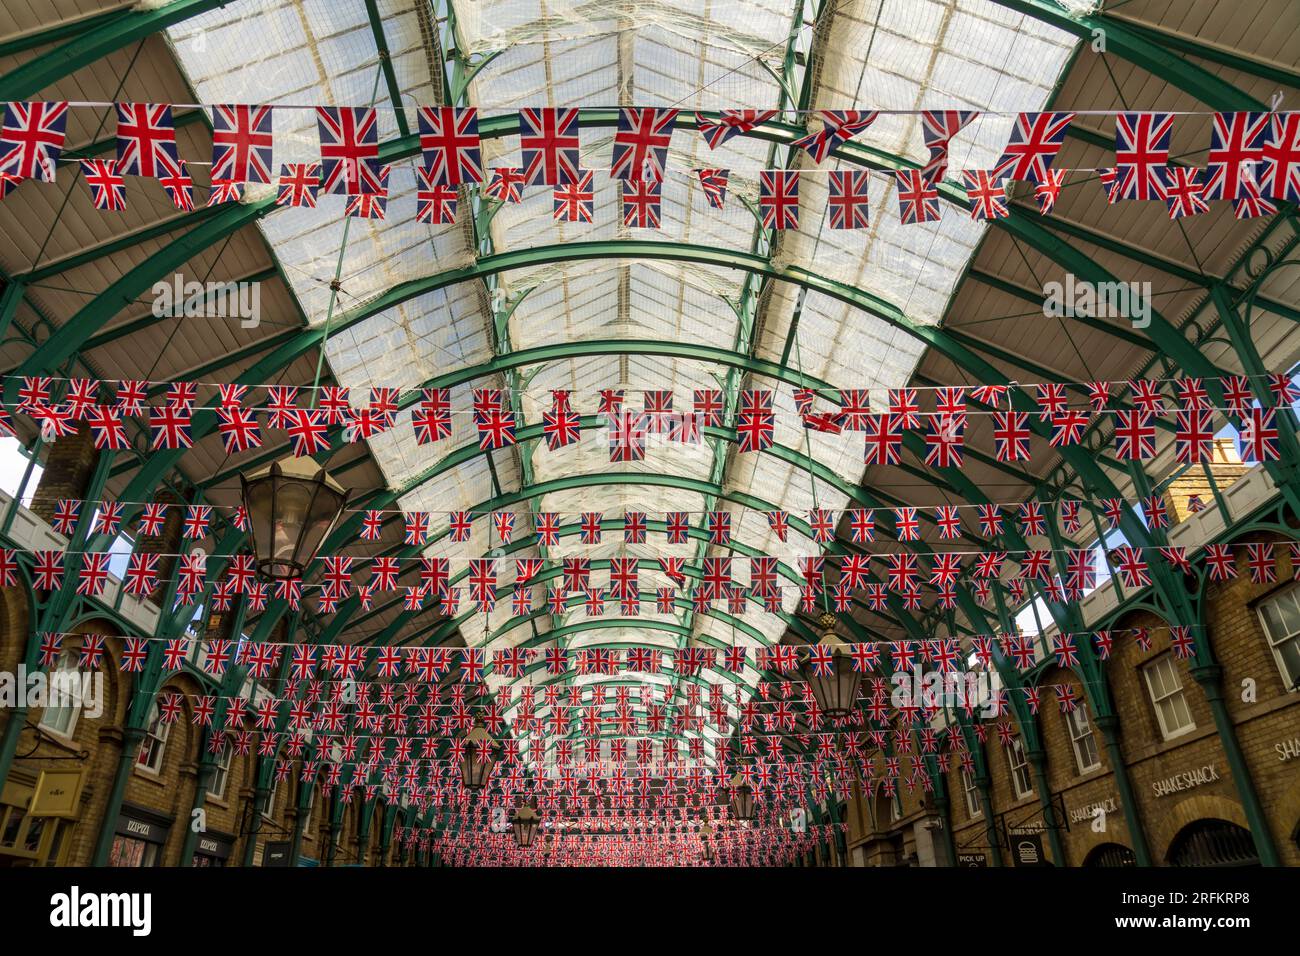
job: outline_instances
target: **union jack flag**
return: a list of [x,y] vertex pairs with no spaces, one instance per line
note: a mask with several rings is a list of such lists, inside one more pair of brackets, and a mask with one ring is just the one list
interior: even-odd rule
[[714,168],[698,168],[694,170],[698,178],[703,192],[710,206],[717,209],[723,208],[725,201],[729,173],[728,169]]
[[223,180],[213,179],[210,183],[210,189],[206,205],[212,207],[226,203],[241,202],[243,194],[243,184],[232,180]]
[[578,127],[579,109],[536,108],[519,110],[520,138],[524,180],[527,185],[545,185],[556,186],[577,181],[582,175],[579,166],[579,142]]
[[1089,423],[1089,417],[1087,413],[1076,409],[1062,412],[1051,416],[1050,422],[1052,430],[1050,440],[1050,447],[1064,447],[1076,445],[1080,442]]
[[685,543],[688,539],[690,524],[688,512],[672,511],[665,514],[665,535],[668,543],[677,544]]
[[551,409],[543,413],[543,431],[549,450],[555,450],[573,443],[580,439],[581,417],[568,405],[567,401],[562,403],[556,400]]
[[150,408],[150,426],[152,438],[151,447],[156,450],[162,449],[192,448],[191,430],[191,412],[185,408],[169,406]]
[[1163,184],[1158,169],[1168,165],[1173,118],[1173,113],[1137,112],[1120,112],[1116,118],[1116,172],[1118,180],[1119,199],[1147,200],[1164,198]]
[[449,517],[449,534],[452,541],[456,543],[465,543],[471,538],[473,515],[470,511],[453,511]]
[[60,551],[44,550],[39,550],[34,553],[34,561],[32,570],[33,586],[38,589],[52,591],[58,589],[62,583],[64,554]]
[[120,450],[128,447],[129,443],[122,422],[120,412],[115,408],[108,406],[96,406],[86,413],[85,419],[91,430],[94,447],[100,450],[107,449]]
[[829,186],[830,224],[832,229],[855,229],[868,227],[869,205],[868,189],[870,181],[870,172],[865,170],[836,170],[829,173]]
[[179,161],[175,173],[164,173],[160,178],[160,182],[176,209],[184,211],[194,211],[193,189],[194,184],[184,161]]
[[1009,215],[1005,184],[1005,180],[996,178],[996,174],[986,170],[964,171],[963,178],[968,200],[971,204],[971,218],[977,220],[990,220],[1004,218]]
[[698,127],[710,149],[715,149],[736,135],[749,132],[776,115],[778,110],[763,110],[743,109],[741,110],[724,110],[719,112],[717,119],[708,118],[704,113],[696,113]]
[[211,177],[215,179],[268,184],[272,181],[272,108],[268,106],[242,105],[218,105],[211,109],[213,147]]
[[537,544],[543,547],[554,547],[559,545],[559,532],[560,526],[558,516],[555,512],[540,512],[535,515],[534,521]]
[[1030,456],[1030,431],[1027,424],[1028,416],[1026,412],[1011,411],[992,413],[995,447],[995,457],[1001,462],[1027,460]]
[[124,175],[158,178],[165,174],[174,174],[178,168],[179,161],[171,105],[165,104],[117,103],[116,107],[117,117],[117,162],[119,172]]
[[760,173],[760,192],[759,203],[764,229],[798,229],[798,199],[800,172],[795,170],[767,170]]
[[667,155],[678,110],[649,108],[624,108],[619,111],[618,126],[614,136],[610,176],[615,179],[663,181]]
[[924,143],[929,152],[929,157],[924,167],[919,171],[926,182],[933,186],[946,175],[950,139],[980,114],[976,111],[940,110],[928,110],[922,112],[922,131]]
[[1252,407],[1240,431],[1241,455],[1243,461],[1252,462],[1274,461],[1279,459],[1279,431],[1275,424],[1276,409]]
[[902,423],[895,415],[868,415],[865,431],[864,460],[866,464],[895,465],[901,463]]
[[1183,166],[1171,167],[1158,167],[1156,173],[1159,180],[1169,212],[1169,219],[1174,220],[1207,212],[1209,207],[1203,196],[1204,188],[1200,170]]
[[553,190],[553,217],[555,221],[592,223],[594,216],[594,200],[593,173],[589,171],[578,171],[574,178],[559,185]]
[[504,397],[500,389],[474,389],[474,420],[478,432],[480,449],[485,450],[503,447],[515,444],[515,419],[514,412],[506,406]]
[[772,394],[770,390],[742,390],[740,407],[736,426],[739,451],[745,453],[765,450],[772,445],[774,438],[774,413],[772,403]]
[[416,221],[440,225],[452,224],[456,221],[459,193],[455,187],[434,182],[430,170],[418,168],[417,172]]
[[1034,195],[1039,205],[1041,215],[1046,216],[1050,214],[1059,195],[1066,177],[1066,170],[1048,170],[1044,179],[1035,185]]
[[377,188],[353,195],[349,195],[345,207],[345,215],[361,218],[385,220],[388,198],[388,180],[391,169],[390,165],[384,165],[379,168]]
[[237,407],[217,409],[218,430],[222,438],[227,454],[234,454],[261,446],[261,438],[258,424],[252,411]]
[[1155,457],[1155,427],[1153,414],[1138,410],[1116,411],[1115,437],[1116,456],[1122,460],[1142,460]]
[[874,111],[850,110],[846,111],[830,110],[819,110],[816,115],[822,120],[822,128],[795,141],[792,146],[805,149],[817,164],[822,163],[826,157],[842,144],[869,127],[877,118],[879,113]]
[[1075,115],[1071,112],[1031,112],[1018,114],[1010,139],[1002,155],[991,170],[995,177],[1039,183],[1046,183],[1052,162],[1062,146],[1069,127]]
[[126,209],[125,190],[125,181],[120,172],[117,160],[90,159],[80,161],[81,171],[91,191],[93,205],[96,209],[108,211],[122,211]]
[[326,193],[354,195],[381,192],[377,114],[375,108],[325,106],[316,109],[321,155],[321,187]]
[[293,454],[297,457],[306,457],[329,448],[328,426],[323,412],[318,409],[294,409],[290,416],[286,431],[292,444]]
[[1241,182],[1238,197],[1233,201],[1235,218],[1241,220],[1276,214],[1277,206],[1263,196],[1260,184],[1254,181],[1243,178]]
[[317,196],[320,185],[320,163],[294,163],[282,165],[279,180],[279,189],[277,197],[277,205],[295,207],[316,208]]
[[421,107],[418,111],[419,137],[423,168],[430,186],[455,186],[467,182],[481,183],[484,178],[478,122],[477,108]]
[[1263,168],[1260,184],[1264,195],[1273,199],[1294,202],[1300,201],[1300,112],[1273,113],[1270,132],[1263,148]]
[[20,180],[35,179],[51,183],[55,181],[56,167],[65,142],[68,107],[66,102],[38,102],[12,102],[5,104],[2,127],[0,127],[0,172]]
[[404,515],[404,544],[418,546],[426,544],[431,532],[430,518],[427,512],[409,512]]
[[646,437],[649,430],[649,420],[646,413],[627,409],[623,409],[609,418],[609,443],[610,461],[639,461],[645,458],[646,444]]
[[927,437],[925,463],[931,467],[961,467],[963,463],[963,440],[964,422],[954,417],[929,416]]
[[1228,113],[1215,113],[1213,120],[1210,149],[1207,159],[1204,200],[1235,200],[1241,195],[1244,179],[1256,183],[1261,179],[1265,144],[1270,130],[1272,113],[1260,111],[1244,111]]
[[662,193],[662,182],[658,180],[638,179],[622,184],[623,224],[635,228],[660,228]]
[[522,186],[526,183],[526,179],[521,169],[516,167],[493,167],[491,177],[483,192],[490,198],[505,203],[518,203],[522,201]]
[[941,214],[937,186],[926,178],[922,170],[897,170],[895,175],[901,222],[906,225],[939,220]]

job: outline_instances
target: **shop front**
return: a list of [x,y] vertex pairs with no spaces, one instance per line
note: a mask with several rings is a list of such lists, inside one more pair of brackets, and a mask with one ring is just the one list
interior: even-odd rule
[[147,809],[126,804],[117,819],[114,838],[109,857],[109,865],[115,867],[154,867],[162,864],[162,855],[173,821],[168,818]]
[[199,835],[190,864],[196,867],[225,867],[233,853],[235,840],[235,836],[214,831],[209,831]]

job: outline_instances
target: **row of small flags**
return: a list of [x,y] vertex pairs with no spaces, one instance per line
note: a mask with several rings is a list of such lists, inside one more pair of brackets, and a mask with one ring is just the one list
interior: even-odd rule
[[[426,445],[451,437],[453,427],[450,388],[421,388],[419,398],[391,387],[372,387],[368,406],[352,407],[347,386],[323,386],[315,406],[301,407],[298,386],[267,386],[264,406],[250,409],[244,403],[252,386],[221,384],[215,406],[217,430],[229,455],[263,446],[262,427],[284,431],[298,458],[329,450],[339,428],[346,442],[363,442],[395,427],[398,411],[413,404],[410,422],[417,444]],[[796,388],[793,402],[805,429],[829,434],[863,432],[865,463],[891,465],[900,463],[905,431],[923,431],[927,466],[962,467],[968,400],[998,410],[1016,385],[936,387],[934,411],[921,411],[918,388],[890,388],[885,409],[872,413],[869,389],[838,389],[834,406],[818,410],[815,390]],[[110,402],[99,402],[100,381],[70,379],[64,397],[55,402],[51,377],[23,376],[13,411],[30,416],[49,441],[71,434],[85,421],[99,450],[128,449],[124,418],[148,416],[152,450],[192,448],[198,382],[171,382],[162,405],[146,405],[148,382],[120,379]],[[1221,411],[1244,420],[1239,434],[1244,461],[1276,461],[1280,438],[1274,412],[1300,401],[1300,388],[1286,373],[1274,373],[1259,394],[1272,399],[1273,408],[1258,404],[1247,375],[1231,374],[1210,382],[1192,377],[1176,380],[1175,453],[1180,464],[1209,462],[1215,433],[1214,412]],[[1038,383],[1033,394],[1052,448],[1076,446],[1099,415],[1113,416],[1115,455],[1122,460],[1146,460],[1155,457],[1157,430],[1169,410],[1161,381],[1087,382],[1088,408],[1073,406],[1065,383]],[[650,435],[664,435],[671,441],[699,444],[706,429],[722,428],[726,409],[720,389],[695,389],[692,412],[675,411],[673,390],[645,390],[643,409],[627,407],[623,389],[601,389],[596,413],[608,429],[611,461],[643,461]],[[472,412],[480,449],[491,450],[517,444],[520,421],[505,389],[474,388]],[[776,411],[772,389],[742,389],[732,429],[739,452],[769,450],[775,442]],[[1029,460],[1033,430],[1030,411],[990,410],[995,457],[1002,462]],[[584,425],[566,390],[555,390],[542,422],[542,436],[552,451],[577,443]],[[0,409],[0,433],[14,434],[12,417],[7,408]],[[1123,384],[1130,390],[1132,405],[1120,408],[1114,389]]]
[[[220,678],[231,663],[246,668],[250,678],[269,679],[290,649],[287,679],[294,684],[327,673],[342,682],[334,687],[330,703],[370,703],[371,684],[353,680],[373,667],[377,678],[396,681],[404,675],[431,686],[453,673],[464,685],[479,685],[491,675],[515,680],[534,668],[550,676],[672,672],[686,677],[717,669],[739,675],[747,669],[790,674],[803,667],[816,677],[834,674],[837,658],[850,662],[855,672],[864,674],[881,669],[882,655],[895,672],[911,673],[923,663],[944,674],[956,674],[966,654],[988,669],[1000,656],[1020,670],[1030,670],[1041,660],[1037,642],[1050,640],[1048,653],[1060,668],[1078,667],[1082,645],[1104,660],[1109,659],[1119,639],[1128,635],[1143,652],[1151,649],[1154,636],[1152,628],[1059,633],[1049,639],[1011,633],[974,635],[966,652],[955,639],[848,643],[838,647],[823,644],[717,648],[691,647],[668,650],[650,647],[567,649],[557,645],[543,649],[514,647],[489,651],[479,647],[369,647],[361,645],[297,645],[217,639],[204,641],[204,670]],[[152,644],[162,643],[163,670],[179,672],[190,658],[192,643],[189,638],[160,639],[120,636],[119,669],[124,672],[143,672]],[[106,635],[41,632],[37,659],[42,666],[55,667],[63,655],[65,637],[80,637],[78,668],[100,669],[107,653]],[[1191,626],[1168,625],[1170,649],[1181,659],[1191,658],[1196,644]],[[259,707],[259,729],[270,729],[281,700],[267,698]],[[379,685],[386,703],[396,703],[396,685]],[[575,685],[568,690],[571,705],[577,706],[583,690]],[[874,683],[871,698],[884,701],[884,682]],[[408,683],[403,707],[410,704],[416,688]],[[300,701],[307,714],[316,700],[307,696]],[[772,693],[770,683],[759,685],[762,700]],[[510,706],[507,691],[493,712]],[[469,719],[462,696],[456,707]],[[235,697],[241,716],[246,700]]]
[[[1239,219],[1276,212],[1275,201],[1300,201],[1300,113],[1243,112],[1215,113],[1205,170],[1169,163],[1175,113],[1122,111],[1116,115],[1115,166],[1098,171],[1110,200],[1164,200],[1173,219],[1202,212],[1212,200],[1233,201]],[[525,186],[551,186],[556,219],[592,221],[593,171],[581,167],[578,108],[521,109],[518,113],[521,166],[484,169],[476,108],[418,107],[417,220],[440,223],[455,221],[459,185],[481,184],[487,197],[517,203]],[[347,195],[349,215],[384,218],[391,165],[381,163],[376,107],[316,107],[320,162],[283,164],[278,179],[278,204],[314,207],[318,193]],[[117,102],[117,156],[112,159],[80,159],[79,163],[98,209],[125,209],[125,176],[158,179],[178,209],[193,209],[193,181],[178,151],[172,105]],[[962,174],[973,218],[990,219],[1008,215],[1005,184],[1010,180],[1032,182],[1043,213],[1051,212],[1067,171],[1051,168],[1075,115],[1070,112],[1018,113],[1006,148],[992,168]],[[669,148],[679,109],[620,108],[609,175],[624,184],[624,221],[631,226],[656,228]],[[240,200],[245,183],[272,184],[274,106],[220,104],[209,108],[213,143],[209,205]],[[51,183],[65,143],[68,102],[13,102],[6,104],[0,136],[0,196],[29,178]],[[938,185],[947,171],[950,139],[980,115],[979,111],[920,110],[927,160],[919,168],[893,171],[904,224],[939,219]],[[819,109],[811,115],[820,126],[792,143],[819,164],[874,123],[879,111]],[[766,227],[778,229],[798,228],[799,170],[762,171],[759,206]],[[869,172],[837,170],[831,173],[829,205],[832,229],[866,227]],[[696,124],[711,149],[778,116],[776,110],[727,110],[696,114]],[[728,169],[693,170],[712,206],[723,206]]]
[[[975,510],[982,536],[994,538],[1013,528],[1026,537],[1048,534],[1052,522],[1044,502],[1034,500],[1020,503],[1012,514],[999,504],[957,504],[932,507],[901,506],[890,509],[812,509],[806,512],[806,536],[817,544],[832,544],[841,519],[846,521],[849,540],[858,544],[874,542],[887,534],[902,542],[921,541],[922,521],[930,519],[941,540],[957,540],[963,535],[961,512]],[[126,503],[107,500],[88,502],[75,499],[57,499],[50,523],[56,532],[71,538],[83,517],[83,505],[91,505],[91,534],[118,535],[124,527]],[[213,533],[214,505],[176,506],[155,502],[144,504],[137,523],[138,537],[160,536],[173,507],[181,509],[181,540],[203,540]],[[647,512],[625,510],[620,517],[593,510],[576,515],[580,545],[601,545],[607,527],[621,526],[623,544],[646,544],[652,520]],[[401,515],[405,545],[422,546],[435,541],[433,518],[440,513],[369,509],[360,511],[359,541],[380,541],[387,517]],[[1126,507],[1141,507],[1147,528],[1155,531],[1170,526],[1165,496],[1156,494],[1132,503],[1123,498],[1097,499],[1093,509],[1108,531],[1118,528]],[[702,512],[699,530],[710,545],[724,546],[733,542],[733,514],[729,511]],[[537,547],[559,547],[563,531],[562,514],[555,512],[534,512],[531,517]],[[668,511],[661,514],[664,539],[669,544],[687,544],[693,528],[690,511]],[[447,536],[452,543],[470,543],[475,520],[486,515],[466,510],[447,512]],[[1082,500],[1062,498],[1058,503],[1059,530],[1068,535],[1083,531]],[[518,517],[514,511],[491,511],[491,532],[502,547],[515,543]],[[762,511],[770,531],[782,542],[788,541],[791,529],[802,530],[787,510]],[[249,531],[246,509],[241,505],[231,509],[230,521],[238,531]],[[1199,494],[1188,495],[1188,510],[1195,515],[1206,505]],[[340,559],[326,557],[321,560],[332,572]],[[527,577],[521,564],[520,577]]]

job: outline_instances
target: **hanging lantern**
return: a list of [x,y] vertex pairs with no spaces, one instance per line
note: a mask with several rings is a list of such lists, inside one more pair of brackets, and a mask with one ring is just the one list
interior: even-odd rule
[[528,848],[532,843],[539,825],[539,816],[533,808],[526,804],[516,810],[512,821],[512,825],[517,845],[521,848]]
[[698,831],[702,846],[702,856],[704,861],[708,862],[712,861],[714,853],[713,847],[710,841],[713,834],[713,828],[708,822],[704,822]]
[[744,777],[738,772],[731,779],[730,784],[732,789],[731,810],[736,819],[743,822],[752,820],[755,813],[755,798],[753,788],[744,782]]
[[481,725],[477,725],[466,735],[461,763],[462,782],[466,788],[476,790],[482,788],[489,777],[493,761],[491,736]]
[[829,613],[821,615],[818,622],[827,642],[833,649],[832,663],[828,673],[818,675],[807,660],[799,666],[804,679],[811,687],[813,695],[821,711],[831,718],[847,717],[855,711],[862,676],[855,671],[848,657],[839,652],[835,630],[835,615]]
[[259,574],[270,580],[300,579],[324,540],[337,523],[346,505],[349,493],[310,460],[289,457],[249,476],[240,475],[243,503],[246,510]]

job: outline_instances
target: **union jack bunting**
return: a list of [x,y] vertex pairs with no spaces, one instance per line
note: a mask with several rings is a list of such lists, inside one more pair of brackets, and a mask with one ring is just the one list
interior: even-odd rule
[[184,161],[178,161],[176,172],[166,173],[159,178],[164,190],[176,209],[184,211],[194,211],[193,188],[194,184]]
[[646,413],[629,409],[623,409],[608,418],[610,462],[639,461],[644,459],[646,450],[646,437],[649,431],[649,419]]
[[459,193],[454,186],[434,182],[430,170],[417,168],[416,221],[439,225],[446,225],[455,223],[457,213]]
[[776,115],[778,110],[763,110],[743,109],[720,111],[716,119],[697,112],[697,125],[710,149],[715,149],[736,135],[749,132]]
[[971,204],[971,218],[977,220],[991,220],[1009,216],[1005,180],[995,178],[995,173],[985,170],[963,172],[963,179],[968,200]]
[[798,229],[798,199],[800,172],[793,170],[767,170],[760,173],[760,188],[759,205],[764,229]]
[[1123,198],[1121,189],[1122,181],[1119,175],[1119,170],[1115,167],[1096,169],[1099,183],[1105,192],[1108,204],[1114,204]]
[[206,205],[212,207],[226,203],[241,202],[243,195],[243,184],[232,180],[215,180],[210,181],[210,189]]
[[851,110],[847,111],[829,110],[818,110],[815,115],[823,122],[820,129],[794,141],[793,146],[807,151],[816,164],[820,164],[838,147],[866,129],[877,119],[879,112],[873,111]]
[[865,170],[834,170],[829,173],[829,186],[830,226],[834,229],[855,229],[868,227],[869,205],[868,189],[870,181],[870,172]]
[[117,450],[125,449],[129,443],[122,421],[120,412],[115,408],[108,406],[95,406],[85,415],[85,420],[91,430],[94,447],[100,450],[108,449]]
[[1236,200],[1242,193],[1243,179],[1258,184],[1263,174],[1264,147],[1270,133],[1272,113],[1260,111],[1244,111],[1227,113],[1216,113],[1213,118],[1210,148],[1206,162],[1206,178],[1204,200]]
[[262,444],[259,427],[254,413],[250,410],[235,407],[217,409],[218,427],[227,454],[234,454],[258,447]]
[[328,426],[323,412],[318,409],[295,409],[291,415],[286,430],[295,457],[306,457],[329,448]]
[[1157,178],[1159,179],[1171,220],[1196,215],[1208,211],[1208,205],[1203,197],[1204,189],[1201,170],[1181,166],[1173,167],[1167,166],[1156,169]]
[[662,181],[647,179],[636,179],[622,184],[621,188],[624,225],[635,228],[660,228],[662,193]]
[[477,108],[421,107],[418,111],[419,138],[422,161],[422,171],[426,173],[429,186],[445,186],[454,187],[465,182],[480,183],[484,180]]
[[123,175],[157,178],[177,172],[179,161],[171,105],[165,104],[117,103],[117,155],[118,171]]
[[525,184],[557,186],[580,179],[579,159],[578,109],[535,108],[519,110],[521,156]]
[[381,192],[377,114],[375,108],[326,106],[317,108],[316,112],[321,156],[321,189],[328,194],[356,195]]
[[515,413],[507,407],[504,396],[500,389],[474,389],[474,419],[479,437],[479,448],[485,450],[499,448],[515,444]]
[[1242,460],[1248,462],[1276,461],[1279,457],[1279,431],[1275,424],[1275,409],[1251,407],[1240,430],[1240,443]]
[[484,189],[485,195],[492,199],[505,203],[518,203],[522,201],[522,188],[526,181],[523,171],[516,167],[492,167],[492,175]]
[[1300,112],[1271,113],[1272,121],[1270,131],[1263,148],[1263,165],[1260,183],[1264,195],[1272,199],[1293,202],[1300,202]]
[[1046,182],[1053,160],[1063,145],[1066,134],[1075,114],[1070,112],[1030,112],[1019,114],[1012,129],[1010,139],[1003,153],[991,170],[995,177],[1039,183]]
[[553,396],[553,404],[551,409],[543,413],[543,431],[549,450],[554,450],[576,442],[580,435],[580,417],[569,405],[566,393],[564,401],[559,401],[559,396],[564,393],[555,392]]
[[65,143],[68,106],[66,102],[33,102],[7,102],[4,108],[3,125],[0,129],[0,173],[15,177],[19,180],[34,179],[51,183],[55,181],[57,163]]
[[211,110],[213,148],[211,174],[212,179],[269,184],[272,180],[272,108],[268,106],[232,105],[216,105]]
[[1116,135],[1115,148],[1119,198],[1130,200],[1164,199],[1164,189],[1158,169],[1168,165],[1173,118],[1173,113],[1139,112],[1120,112],[1116,118]]
[[927,184],[934,185],[946,175],[950,139],[980,114],[976,111],[940,110],[928,110],[922,112],[922,131],[924,143],[929,152],[929,157],[924,167],[919,171]]
[[320,165],[315,163],[282,164],[278,182],[277,205],[294,207],[315,208],[317,203],[317,195],[320,185]]
[[592,223],[594,216],[594,198],[593,175],[591,171],[578,170],[574,177],[557,186],[553,191],[553,217],[556,221]]
[[649,108],[622,108],[619,112],[618,125],[614,136],[610,176],[616,179],[661,182],[664,177],[667,155],[678,110]]
[[717,209],[724,207],[729,174],[729,170],[718,168],[698,168],[694,170],[698,178],[702,190],[710,206]]
[[151,447],[155,450],[188,448],[192,447],[191,430],[191,412],[187,409],[171,406],[150,408]]
[[349,194],[345,207],[345,215],[360,218],[379,220],[385,220],[388,200],[388,180],[391,169],[390,165],[382,165],[378,172],[376,188],[356,194]]
[[0,172],[0,200],[6,198],[23,180],[15,175],[10,173]]
[[1155,416],[1139,410],[1125,410],[1116,412],[1115,431],[1116,456],[1122,460],[1145,460],[1155,456]]
[[1235,218],[1241,220],[1270,215],[1277,213],[1277,206],[1263,196],[1262,188],[1258,182],[1242,178],[1238,197],[1233,201]]
[[119,170],[117,160],[90,159],[80,161],[81,172],[91,192],[92,202],[96,209],[107,211],[122,211],[126,209],[125,190],[125,181]]
[[901,462],[902,434],[902,422],[895,416],[887,414],[868,416],[865,432],[864,459],[865,464],[896,465]]
[[742,390],[740,407],[736,425],[738,450],[745,453],[765,450],[773,444],[775,426],[772,402],[772,392],[768,390]]
[[1012,411],[1008,412],[995,412],[991,415],[994,431],[995,457],[1002,462],[1028,460],[1030,456],[1030,431],[1027,424],[1028,414],[1023,412]]
[[954,417],[929,416],[928,421],[928,431],[926,437],[926,449],[925,464],[931,467],[963,467],[963,440],[964,422]]
[[902,224],[914,224],[938,220],[941,216],[937,186],[925,178],[922,170],[899,170],[894,173],[901,220]]
[[1066,177],[1066,170],[1048,170],[1043,180],[1035,185],[1034,195],[1039,204],[1040,213],[1045,216],[1051,213],[1058,198]]

